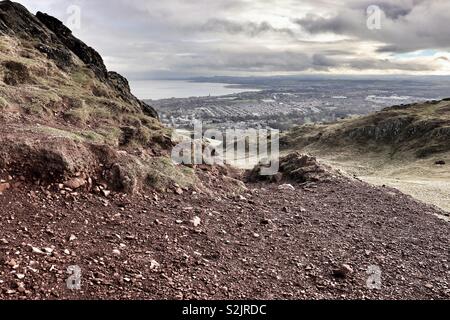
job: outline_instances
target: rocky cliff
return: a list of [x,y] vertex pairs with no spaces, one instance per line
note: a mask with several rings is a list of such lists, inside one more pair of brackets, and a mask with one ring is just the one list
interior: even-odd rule
[[118,94],[125,102],[140,105],[145,113],[152,117],[157,118],[158,116],[155,110],[132,95],[127,80],[123,77],[115,72],[108,72],[102,58],[98,52],[84,43],[73,35],[71,30],[64,25],[61,21],[45,13],[39,12],[34,16],[28,12],[26,8],[19,4],[9,1],[2,1],[0,4],[0,32],[3,36],[8,35],[26,42],[31,42],[38,51],[44,54],[63,70],[68,71],[78,64],[73,59],[74,55],[93,71],[98,78],[118,93]]
[[171,146],[170,131],[161,124],[154,109],[138,99],[131,93],[128,80],[116,72],[108,71],[99,53],[74,36],[71,31],[59,20],[44,13],[31,14],[24,6],[10,1],[0,1],[0,145],[0,168],[37,181],[63,182],[82,177],[84,188],[93,189],[98,184],[125,191],[132,191],[149,181],[161,188],[172,183],[183,184],[185,175],[174,167],[167,155]]

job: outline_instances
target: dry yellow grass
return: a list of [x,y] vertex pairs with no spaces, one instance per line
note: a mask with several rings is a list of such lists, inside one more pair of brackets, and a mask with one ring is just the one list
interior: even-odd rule
[[[328,124],[301,126],[292,130],[284,139],[288,146],[288,150],[298,150],[315,155],[322,161],[373,184],[393,187],[422,201],[436,206],[450,213],[450,100],[442,100],[405,106],[392,107],[368,116],[344,120],[336,123]],[[443,166],[435,165],[436,160],[444,160],[447,164]]]

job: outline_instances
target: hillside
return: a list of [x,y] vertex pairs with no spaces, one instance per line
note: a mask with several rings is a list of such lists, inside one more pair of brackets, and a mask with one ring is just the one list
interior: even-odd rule
[[[170,157],[173,144],[170,131],[161,124],[154,109],[134,97],[125,78],[107,70],[100,55],[78,39],[58,20],[42,13],[33,15],[21,5],[3,0],[0,4],[0,235],[0,299],[34,300],[47,299],[402,299],[449,299],[450,270],[448,256],[450,225],[438,218],[449,214],[439,209],[420,202],[392,188],[375,186],[349,177],[309,156],[294,152],[280,159],[280,172],[269,178],[260,176],[261,166],[245,172],[226,166],[176,166]],[[318,143],[312,128],[301,129],[287,138],[293,146],[302,146],[302,138],[296,135],[304,129]],[[445,148],[441,135],[449,131],[436,129],[432,136],[438,148]],[[332,132],[332,127],[320,126],[320,130]],[[404,111],[398,109],[390,112],[398,114]]]
[[172,145],[170,131],[162,126],[154,109],[132,95],[127,80],[117,73],[107,70],[100,55],[77,38],[57,19],[40,12],[35,16],[20,4],[3,0],[0,4],[0,125],[0,168],[7,168],[9,172],[34,180],[82,185],[86,189],[92,189],[99,185],[112,190],[131,192],[147,184],[162,189],[174,183],[184,185],[193,179],[190,172],[173,167],[167,154]]
[[371,115],[343,120],[335,123],[299,126],[287,133],[282,142],[286,150],[300,150],[317,156],[322,160],[335,167],[341,168],[371,183],[395,187],[421,200],[438,206],[450,212],[450,171],[448,167],[450,160],[450,100],[445,100],[390,107]]
[[322,149],[326,148],[331,151],[351,149],[352,152],[367,153],[378,153],[393,159],[397,159],[405,156],[419,158],[436,157],[440,154],[450,151],[450,100],[446,100],[391,107],[367,116],[343,120],[336,123],[320,125],[307,125],[295,128],[288,133],[284,141],[286,145],[299,148]]

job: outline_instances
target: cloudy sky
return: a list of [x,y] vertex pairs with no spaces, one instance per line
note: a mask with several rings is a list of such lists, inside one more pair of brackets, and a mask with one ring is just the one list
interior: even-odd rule
[[[109,69],[120,72],[132,79],[208,75],[262,75],[323,74],[450,74],[450,30],[449,25],[450,1],[444,0],[200,0],[17,0],[34,12],[39,10],[55,16],[70,26],[76,35],[101,53]],[[80,10],[80,24],[77,25],[76,12],[76,5]],[[376,5],[381,11],[374,10]]]

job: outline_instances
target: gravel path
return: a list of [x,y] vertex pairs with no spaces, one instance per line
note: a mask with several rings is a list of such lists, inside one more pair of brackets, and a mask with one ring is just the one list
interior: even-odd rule
[[[275,184],[247,185],[248,191],[239,196],[227,195],[218,188],[210,194],[185,190],[183,194],[152,194],[130,197],[112,194],[108,199],[92,194],[62,195],[35,186],[23,185],[0,194],[0,299],[234,299],[352,299],[359,298],[382,299],[450,299],[450,224],[436,217],[436,210],[392,189],[373,187],[357,180],[305,185],[294,185],[295,190],[282,190]],[[81,290],[67,290],[67,268],[74,265],[81,268]],[[381,270],[381,290],[367,288],[368,270]],[[377,283],[377,276],[371,276]]]

